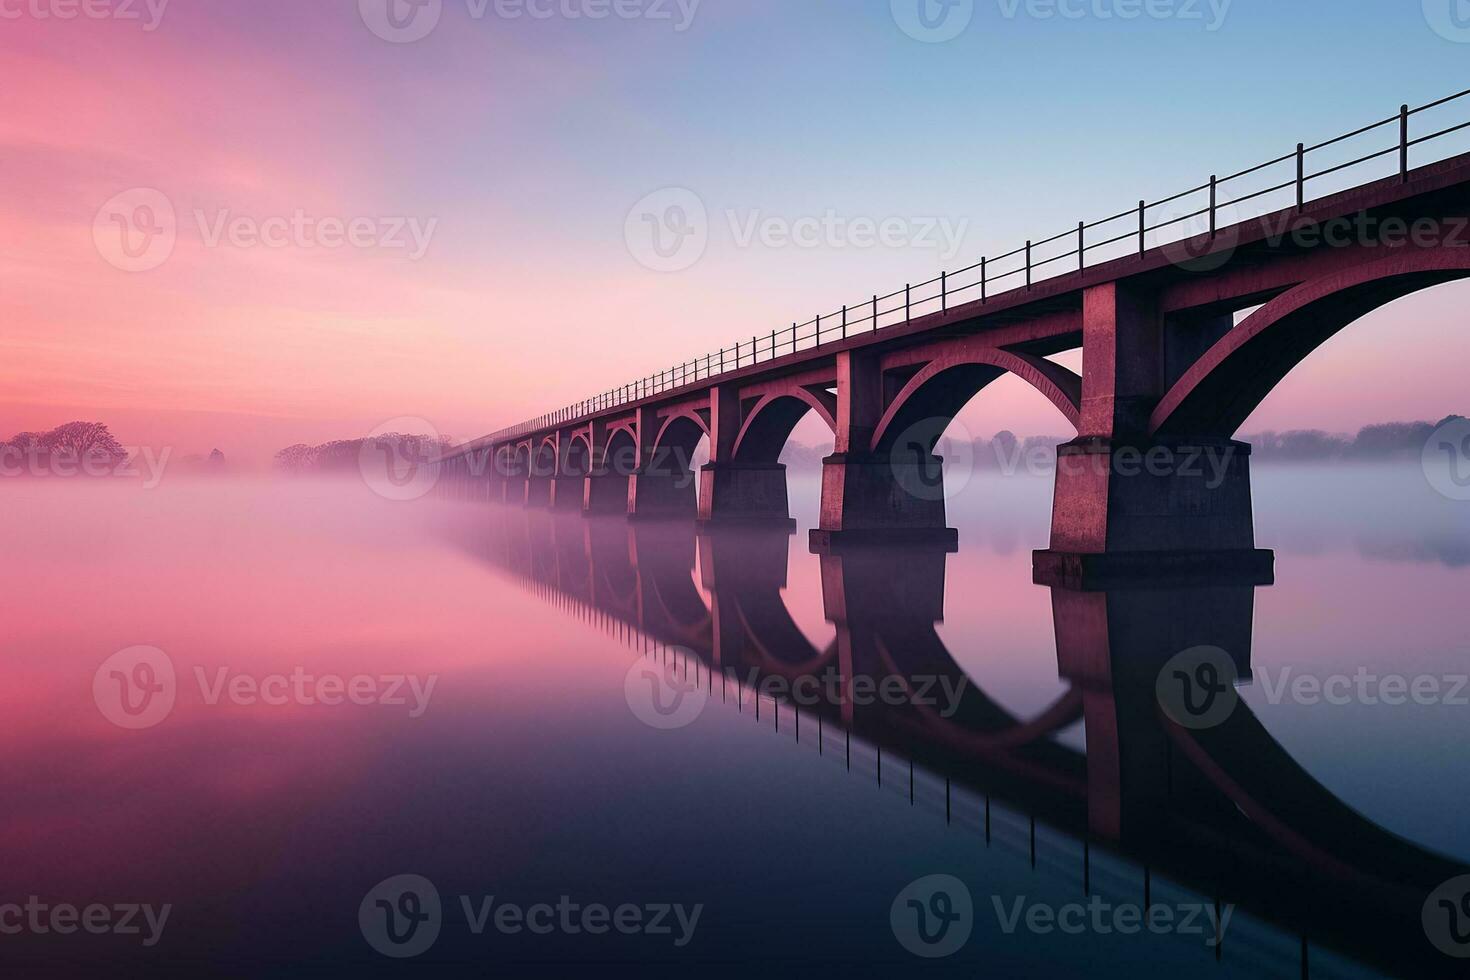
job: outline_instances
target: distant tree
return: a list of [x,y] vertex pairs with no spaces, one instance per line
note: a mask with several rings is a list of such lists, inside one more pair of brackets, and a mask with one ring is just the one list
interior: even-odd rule
[[1384,458],[1419,454],[1436,426],[1426,422],[1384,423],[1367,426],[1360,430],[1351,448],[1351,455],[1362,458]]
[[292,473],[299,473],[310,469],[314,461],[315,455],[314,448],[305,444],[297,444],[281,450],[274,456],[274,463],[277,468]]
[[336,440],[316,446],[298,444],[282,450],[275,455],[276,468],[293,473],[319,473],[323,474],[357,472],[363,448],[370,443],[374,446],[401,459],[421,462],[436,458],[453,446],[453,441],[446,437],[432,438],[426,436],[396,433],[387,433],[368,439]]
[[1317,430],[1295,430],[1282,433],[1279,438],[1281,455],[1290,459],[1304,461],[1320,461],[1329,460],[1343,455],[1349,444],[1345,438]]
[[105,424],[92,422],[76,421],[57,427],[41,437],[40,447],[53,455],[69,458],[80,459],[86,458],[120,461],[127,457],[127,452],[110,432]]
[[1021,442],[1014,433],[1008,430],[1003,430],[995,434],[990,443],[993,458],[995,462],[1003,466],[1012,466],[1016,465]]

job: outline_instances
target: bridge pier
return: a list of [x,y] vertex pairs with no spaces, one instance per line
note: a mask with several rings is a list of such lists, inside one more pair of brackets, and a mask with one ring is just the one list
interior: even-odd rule
[[694,519],[697,515],[697,503],[696,490],[690,474],[675,472],[665,467],[654,466],[636,471],[627,478],[626,512],[630,519]]
[[698,517],[703,524],[766,525],[789,528],[795,524],[790,517],[785,465],[779,463],[774,455],[738,454],[739,435],[745,421],[737,388],[729,385],[717,385],[711,390],[709,419],[710,461],[700,469]]
[[1185,440],[1139,445],[1083,437],[1058,448],[1050,549],[1035,553],[1034,566],[1039,581],[1092,586],[1144,574],[1187,573],[1192,569],[1232,569],[1263,584],[1270,582],[1274,553],[1255,548],[1248,444],[1224,439]]
[[795,524],[789,513],[789,501],[785,466],[781,464],[711,462],[701,468],[698,519],[705,524],[757,524],[791,527]]
[[582,509],[585,492],[585,477],[579,476],[560,475],[550,479],[549,504],[552,509],[564,511],[577,511]]
[[588,475],[583,482],[582,508],[584,513],[590,515],[624,515],[628,512],[629,479],[626,475],[609,472]]
[[500,500],[503,492],[502,481],[498,474],[488,471],[478,478],[471,477],[467,482],[466,488],[467,494],[465,498],[484,503],[496,502]]
[[498,486],[498,501],[508,506],[521,506],[525,504],[527,495],[528,479],[527,475],[513,466],[504,475]]
[[465,499],[487,503],[498,501],[501,497],[503,477],[496,469],[491,450],[486,449],[479,459],[475,460],[472,468],[469,457],[462,457],[460,463],[464,467]]
[[552,504],[552,498],[553,478],[546,476],[534,474],[525,479],[523,504],[527,507],[540,509],[549,508]]
[[823,548],[874,543],[942,544],[954,548],[958,533],[947,527],[940,458],[932,454],[932,446],[883,448],[875,452],[872,444],[884,410],[884,382],[879,359],[870,353],[842,352],[837,355],[837,423],[833,455],[824,459],[819,527],[811,532],[812,547]]
[[828,548],[851,545],[898,543],[903,544],[939,544],[953,549],[957,544],[957,531],[946,527],[946,510],[942,484],[941,460],[938,456],[909,460],[839,452],[823,460],[820,526],[810,533],[813,548]]
[[1149,420],[1171,378],[1199,347],[1230,330],[1225,318],[1207,318],[1189,329],[1164,313],[1157,293],[1114,282],[1088,288],[1082,294],[1083,376],[1078,438],[1059,447],[1050,549],[1034,554],[1037,579],[1089,586],[1139,576],[1230,569],[1269,583],[1275,555],[1255,549],[1248,445],[1221,437],[1162,437],[1153,433]]

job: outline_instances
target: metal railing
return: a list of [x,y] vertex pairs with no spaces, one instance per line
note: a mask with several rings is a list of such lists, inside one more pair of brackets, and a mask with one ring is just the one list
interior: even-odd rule
[[[1159,234],[1198,220],[1203,226],[1188,238],[1216,234],[1222,212],[1295,188],[1295,207],[1303,208],[1310,184],[1397,153],[1398,176],[1407,181],[1411,149],[1470,127],[1470,120],[1411,139],[1411,118],[1469,97],[1468,90],[1413,108],[1403,104],[1397,114],[1314,145],[1298,144],[1293,152],[1223,177],[1212,175],[1206,183],[1153,202],[1140,200],[1137,206],[1097,221],[1077,223],[1076,227],[999,255],[981,257],[978,262],[841,308],[723,348],[476,440],[479,445],[504,443],[529,434],[583,421],[598,414],[791,354],[910,322],[915,316],[947,311],[954,302],[988,301],[1019,291],[1030,291],[1038,283],[1088,270],[1090,253],[1097,257],[1111,248],[1115,253],[1095,260],[1094,265],[1128,255],[1135,241],[1139,258],[1147,253],[1150,233],[1160,247]],[[1308,172],[1311,156],[1397,123],[1398,131],[1394,145]],[[1220,200],[1224,187],[1293,164],[1295,174],[1229,200]],[[1181,206],[1185,212],[1150,223],[1150,212]],[[1045,254],[1068,244],[1069,251]]]

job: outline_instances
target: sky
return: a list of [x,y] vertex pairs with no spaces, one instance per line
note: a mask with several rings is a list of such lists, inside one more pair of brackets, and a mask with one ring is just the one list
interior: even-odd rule
[[[359,436],[408,416],[454,438],[472,438],[708,351],[998,252],[1281,153],[1465,88],[1470,22],[1446,0],[1388,3],[1364,0],[1148,0],[1153,15],[1125,18],[1131,0],[957,0],[943,41],[917,17],[917,0],[417,0],[390,19],[387,0],[0,0],[0,438],[81,418],[108,422],[122,442],[261,460],[287,444]],[[1350,430],[1371,422],[1469,412],[1462,372],[1470,342],[1458,323],[1470,286],[1454,285],[1411,297],[1346,330],[1299,368],[1245,427]],[[1052,406],[1020,384],[999,384],[961,417],[976,434],[1064,432]],[[701,254],[659,255],[637,231],[649,204],[694,200],[704,213]],[[764,230],[832,223],[841,229],[792,243]],[[897,218],[888,241],[866,241],[860,228]]]

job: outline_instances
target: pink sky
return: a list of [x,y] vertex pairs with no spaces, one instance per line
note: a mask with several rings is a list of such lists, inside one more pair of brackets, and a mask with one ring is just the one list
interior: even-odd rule
[[[786,117],[762,130],[762,106],[670,128],[681,112],[646,53],[665,41],[638,27],[597,40],[557,27],[535,38],[474,24],[412,46],[387,45],[366,31],[349,5],[268,3],[249,13],[219,5],[172,6],[157,31],[111,21],[6,21],[1,36],[8,84],[0,87],[0,144],[7,162],[0,207],[0,438],[85,417],[109,423],[122,442],[263,460],[283,445],[362,435],[387,420],[412,415],[455,437],[473,437],[810,313],[852,295],[935,272],[935,255],[715,249],[689,274],[659,275],[634,263],[622,239],[625,213],[647,191],[700,178],[714,210],[739,185],[714,164],[742,146],[791,145]],[[1468,290],[1450,286],[1383,310],[1312,357],[1245,427],[1353,429],[1369,422],[1469,412],[1459,371],[1468,345],[1458,322]],[[210,247],[200,227],[225,215],[258,221],[300,212],[315,218],[411,219],[435,229],[420,259],[398,248]],[[151,271],[125,272],[111,266],[94,240],[93,223],[105,202],[129,188],[153,188],[175,207],[180,232],[172,256]],[[823,210],[829,184],[884,197],[884,208],[924,214],[928,196],[905,202],[885,185],[887,159],[836,176],[816,166],[761,176],[742,157],[739,179],[771,186],[772,208]],[[1063,432],[1054,410],[1021,385],[1003,384],[968,408],[962,419],[975,434]],[[1022,197],[999,195],[963,203],[979,224],[1030,227]],[[743,28],[741,13],[707,13],[711,31]],[[707,41],[692,40],[668,55],[698,65]]]

